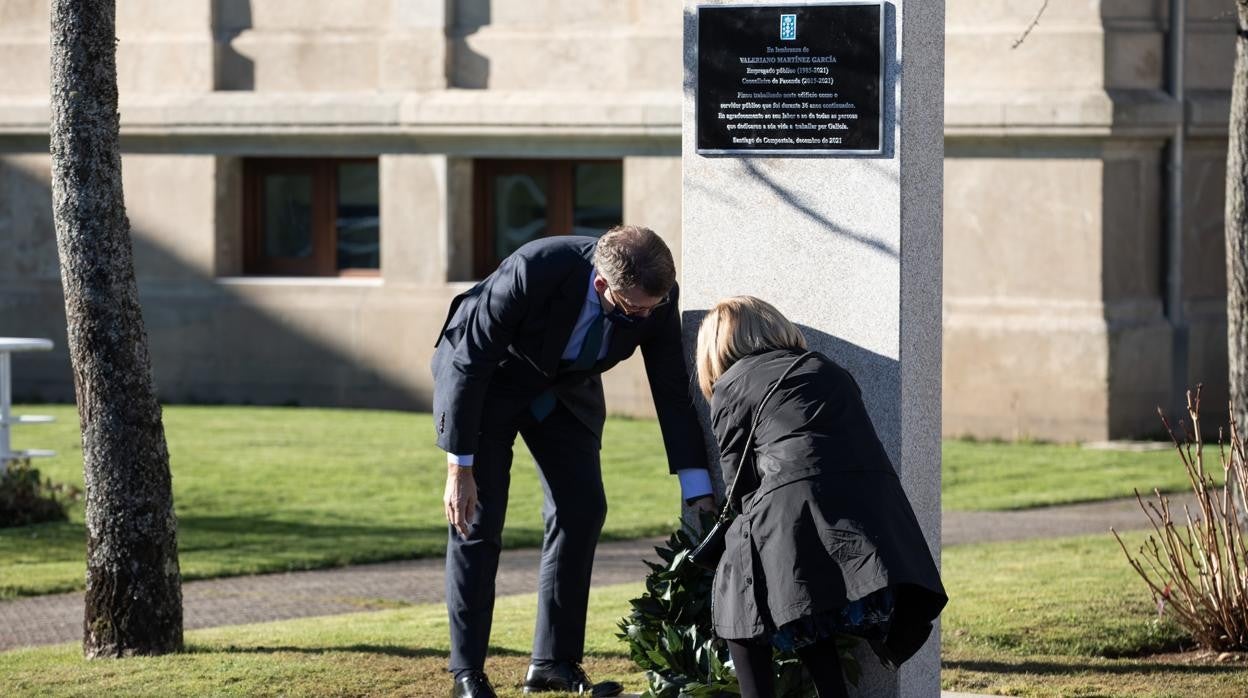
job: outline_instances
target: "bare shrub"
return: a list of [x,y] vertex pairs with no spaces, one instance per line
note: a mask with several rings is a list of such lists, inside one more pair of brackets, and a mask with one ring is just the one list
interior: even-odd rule
[[1195,498],[1195,511],[1185,504],[1181,521],[1176,524],[1169,499],[1154,488],[1155,499],[1145,501],[1136,490],[1136,497],[1154,531],[1133,556],[1117,532],[1111,529],[1131,565],[1148,586],[1160,613],[1169,611],[1199,646],[1218,651],[1248,651],[1248,550],[1239,518],[1248,510],[1243,485],[1248,484],[1245,447],[1232,409],[1228,444],[1219,433],[1219,455],[1225,484],[1219,488],[1205,466],[1204,447],[1199,417],[1200,387],[1194,395],[1189,391],[1186,398],[1191,430],[1180,420],[1181,437],[1162,413],[1161,417],[1187,473]]

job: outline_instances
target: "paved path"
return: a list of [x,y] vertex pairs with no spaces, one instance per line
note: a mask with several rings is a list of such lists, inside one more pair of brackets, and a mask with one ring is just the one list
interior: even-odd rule
[[[439,558],[322,570],[187,582],[183,585],[185,628],[190,629],[339,614],[391,607],[396,603],[438,603],[444,599],[443,560]],[[1124,531],[1148,526],[1134,499],[1010,512],[945,512],[943,519],[943,544],[947,546],[973,542],[1014,540],[1108,532],[1110,525]],[[84,598],[80,592],[0,602],[0,650],[80,640]],[[641,560],[657,558],[652,549],[661,539],[600,544],[592,583],[597,586],[640,580],[648,571]],[[529,593],[535,590],[539,554],[537,550],[504,551],[497,580],[498,595]],[[1171,504],[1178,510],[1180,498],[1176,497]]]
[[[1111,526],[1120,531],[1146,529],[1151,526],[1135,498],[1091,503],[1002,512],[945,512],[942,521],[942,546],[969,543],[1048,538],[1100,533],[1108,534]],[[1194,494],[1169,496],[1172,515],[1181,516],[1185,502],[1191,504],[1195,511]]]
[[[192,629],[358,612],[393,607],[395,603],[436,603],[444,601],[444,560],[438,558],[355,566],[335,569],[249,576],[187,582],[183,584],[184,628]],[[84,607],[82,592],[19,599],[0,603],[0,651],[21,646],[49,644],[81,640]],[[649,571],[642,559],[657,559],[653,549],[662,539],[601,543],[596,554],[593,584],[599,586],[638,581]],[[536,590],[540,551],[531,549],[503,551],[496,585],[498,595],[531,593]]]

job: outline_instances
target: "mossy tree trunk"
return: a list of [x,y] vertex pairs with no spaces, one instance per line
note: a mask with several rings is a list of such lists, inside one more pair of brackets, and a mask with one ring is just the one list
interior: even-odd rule
[[1233,412],[1241,430],[1248,430],[1248,0],[1235,0],[1237,15],[1236,54],[1233,73],[1232,98],[1229,119],[1229,137],[1227,167],[1225,223],[1227,263],[1227,305],[1230,394]]
[[69,345],[82,435],[86,491],[87,571],[84,652],[89,658],[161,654],[182,648],[182,602],[168,456],[160,412],[151,377],[148,351],[134,273],[130,232],[123,201],[119,141],[114,0],[53,0],[51,7],[51,142],[54,220],[65,301]]

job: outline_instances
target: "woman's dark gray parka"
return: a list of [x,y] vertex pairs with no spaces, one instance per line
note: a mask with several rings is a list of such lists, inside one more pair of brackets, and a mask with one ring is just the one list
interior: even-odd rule
[[[755,469],[748,458],[736,493],[742,499],[741,514],[728,530],[726,549],[717,571],[713,599],[714,628],[719,637],[738,639],[765,637],[782,625],[805,616],[842,608],[850,602],[887,587],[893,590],[895,610],[887,646],[897,664],[912,655],[924,642],[947,599],[932,557],[902,486],[868,416],[859,387],[849,372],[820,354],[811,353],[785,378],[764,408],[754,439]],[[766,391],[802,352],[791,350],[774,350],[746,356],[730,367],[715,384],[711,404],[711,422],[720,450],[724,481],[731,484],[756,410]]]

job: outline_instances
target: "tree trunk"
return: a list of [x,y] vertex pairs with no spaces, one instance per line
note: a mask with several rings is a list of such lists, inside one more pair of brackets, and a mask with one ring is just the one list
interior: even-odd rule
[[1248,0],[1236,0],[1237,20],[1236,56],[1233,73],[1232,98],[1229,116],[1229,138],[1226,177],[1225,229],[1227,264],[1227,302],[1229,383],[1232,412],[1241,430],[1248,431],[1248,168],[1248,59]]
[[82,435],[86,491],[87,575],[84,650],[87,657],[162,654],[182,648],[182,603],[168,455],[159,408],[151,378],[148,350],[134,274],[131,243],[122,192],[115,52],[115,8],[113,0],[53,0],[51,16],[51,142],[54,219],[68,326],[68,339]]

